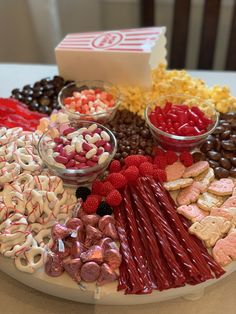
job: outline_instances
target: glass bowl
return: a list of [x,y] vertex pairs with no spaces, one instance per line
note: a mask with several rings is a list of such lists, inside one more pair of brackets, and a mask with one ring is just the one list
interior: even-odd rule
[[[93,121],[97,122],[101,124],[104,124],[113,119],[121,102],[121,95],[119,89],[112,84],[108,82],[97,80],[89,81],[88,79],[83,81],[79,81],[69,84],[63,88],[60,92],[58,96],[58,102],[62,109],[69,117],[70,121],[84,120]],[[115,101],[114,106],[104,110],[103,112],[87,114],[85,114],[68,109],[65,105],[64,99],[68,97],[71,97],[74,92],[80,92],[86,89],[99,89],[113,95]]]
[[[219,114],[214,107],[211,101],[198,98],[198,97],[182,94],[174,94],[161,97],[147,105],[145,112],[145,120],[149,127],[151,133],[156,143],[162,147],[167,150],[180,151],[188,150],[192,150],[200,146],[206,139],[211,133],[213,133],[218,123],[219,118]],[[212,122],[208,127],[208,130],[204,133],[199,135],[189,136],[183,136],[171,134],[164,131],[160,129],[153,125],[149,118],[150,114],[156,106],[160,106],[162,108],[166,105],[167,101],[173,103],[171,104],[186,105],[189,107],[196,106],[200,108],[208,118],[211,118]]]
[[[43,162],[49,169],[52,174],[60,177],[63,181],[65,185],[73,187],[81,185],[88,185],[94,181],[98,177],[102,176],[110,163],[114,157],[117,149],[117,141],[113,133],[108,129],[102,125],[96,123],[98,128],[102,129],[108,133],[110,137],[110,143],[112,148],[108,157],[103,163],[90,167],[79,169],[69,169],[60,167],[56,162],[52,155],[55,146],[54,137],[58,136],[57,134],[56,136],[53,128],[47,130],[40,138],[38,144],[38,152]],[[66,125],[67,126],[75,128],[76,130],[82,127],[86,127],[87,128],[95,122],[93,122],[80,120]],[[60,127],[64,127],[61,124]]]

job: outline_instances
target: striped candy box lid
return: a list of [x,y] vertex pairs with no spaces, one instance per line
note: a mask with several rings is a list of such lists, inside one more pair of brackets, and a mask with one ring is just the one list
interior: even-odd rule
[[60,43],[56,49],[69,49],[93,51],[100,51],[104,50],[109,51],[128,52],[126,51],[135,52],[151,52],[151,50],[154,46],[159,37],[163,32],[163,27],[154,27],[152,28],[148,28],[128,29],[113,31],[100,32],[80,33],[68,34]]

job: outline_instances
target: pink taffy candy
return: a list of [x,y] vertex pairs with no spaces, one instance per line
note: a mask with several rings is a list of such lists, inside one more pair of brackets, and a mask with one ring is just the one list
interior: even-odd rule
[[80,225],[82,226],[77,227],[77,231],[76,229],[77,234],[76,241],[78,241],[82,243],[84,243],[85,239],[85,230],[84,226]]
[[53,277],[57,277],[61,275],[64,271],[64,268],[62,264],[62,260],[60,259],[58,255],[52,252],[49,252],[47,255],[47,259],[45,265],[44,264],[45,273],[50,276]]
[[101,267],[101,269],[99,277],[97,281],[97,285],[101,286],[107,283],[109,283],[115,281],[117,278],[117,274],[110,268],[108,264],[104,263],[103,263]]
[[90,247],[92,245],[96,244],[103,236],[102,232],[99,230],[89,225],[87,225],[86,228],[86,232],[85,245],[86,247]]
[[99,220],[99,216],[97,215],[89,215],[85,214],[87,215],[83,215],[81,218],[84,224],[87,225],[93,226],[93,227],[97,226]]
[[98,225],[99,229],[103,232],[103,231],[106,226],[106,225],[110,223],[115,224],[115,220],[112,216],[108,215],[106,215],[102,217],[99,220]]
[[59,240],[57,241],[55,242],[52,248],[51,247],[52,252],[56,253],[58,257],[62,260],[70,255],[70,248],[67,244],[63,242],[62,247],[58,247],[62,244],[58,242],[58,241],[62,241],[63,240]]
[[53,240],[55,241],[59,239],[63,239],[72,233],[73,230],[68,228],[65,226],[58,223],[56,223],[52,228],[51,232]]
[[115,243],[111,238],[107,237],[102,239],[101,239],[99,243],[97,244],[104,250],[102,251],[106,251],[108,249],[113,248],[117,245]]
[[96,262],[90,261],[92,262],[86,262],[81,268],[81,278],[86,282],[93,282],[97,280],[99,276],[100,272],[100,267]]
[[117,249],[109,249],[105,251],[104,256],[104,261],[113,269],[119,268],[119,267],[121,263],[122,259],[121,255]]
[[85,250],[84,245],[78,241],[76,241],[72,244],[71,251],[71,256],[74,258],[79,258],[82,252],[83,253]]
[[90,247],[87,251],[82,253],[81,256],[81,260],[83,263],[86,262],[93,261],[98,263],[102,263],[103,261],[103,251],[101,247],[97,245],[93,245],[95,246]]
[[117,230],[116,232],[116,227],[113,225],[115,224],[109,223],[104,227],[103,232],[103,234],[108,237],[113,238],[111,239],[116,240],[118,239]]
[[83,225],[83,221],[82,223],[81,219],[77,218],[70,218],[66,223],[66,227],[71,229],[76,230],[77,228],[78,227]]
[[80,258],[77,258],[73,259],[67,259],[63,261],[63,265],[65,270],[74,281],[79,282],[81,281],[80,273],[80,269],[82,264]]

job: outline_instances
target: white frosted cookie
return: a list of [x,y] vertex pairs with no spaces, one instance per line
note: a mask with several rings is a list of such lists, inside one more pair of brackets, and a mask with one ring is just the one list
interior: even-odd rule
[[204,184],[208,186],[214,179],[215,178],[214,174],[214,170],[212,168],[208,168],[208,169],[193,179],[196,181],[202,182]]
[[188,187],[189,186],[193,183],[193,179],[191,178],[187,178],[185,179],[179,179],[174,181],[166,182],[164,184],[165,189],[169,191],[173,191],[178,190],[182,188]]
[[197,201],[197,205],[203,210],[208,211],[212,211],[210,210],[214,207],[219,207],[224,203],[225,199],[225,197],[212,194],[208,192],[204,192],[206,193],[201,194],[198,199]]

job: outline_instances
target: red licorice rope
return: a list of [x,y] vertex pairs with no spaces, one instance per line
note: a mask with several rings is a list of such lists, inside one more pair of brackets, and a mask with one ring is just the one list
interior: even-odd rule
[[142,279],[144,284],[144,288],[142,292],[151,293],[152,291],[152,286],[153,286],[150,275],[149,275],[143,255],[142,247],[135,218],[131,203],[130,196],[127,188],[126,186],[124,193],[123,200],[124,198],[124,210],[126,215],[127,223],[127,227],[126,231],[129,235],[128,239],[130,246],[135,262],[138,272]]
[[174,286],[180,286],[185,283],[186,279],[182,271],[180,266],[177,261],[173,252],[169,241],[168,240],[167,235],[163,227],[164,223],[163,219],[159,214],[158,216],[157,204],[154,204],[153,200],[149,198],[149,196],[144,188],[142,181],[139,179],[137,184],[137,188],[138,188],[145,204],[146,210],[152,222],[153,228],[154,229],[157,241],[159,242],[161,247],[163,256],[165,257],[168,265],[169,265],[170,271],[174,279]]
[[196,277],[200,274],[198,270],[193,264],[189,258],[186,251],[185,250],[179,242],[174,232],[163,214],[158,204],[152,191],[148,186],[145,178],[142,178],[141,181],[147,196],[148,196],[150,201],[155,205],[156,211],[156,212],[151,213],[157,218],[155,218],[157,222],[161,224],[166,235],[172,248],[173,252],[176,256],[181,266],[183,271],[186,275],[188,277]]
[[173,279],[168,268],[166,261],[160,251],[151,222],[147,214],[146,209],[142,202],[140,197],[138,195],[137,190],[133,187],[131,187],[131,191],[133,198],[134,203],[136,206],[136,217],[140,230],[141,239],[144,245],[146,253],[146,257],[148,260],[154,276],[156,280],[158,290],[169,289],[167,288],[173,287]]
[[120,207],[116,207],[114,210],[114,214],[116,222],[116,228],[119,236],[120,244],[120,250],[127,269],[127,273],[129,274],[129,281],[130,285],[126,287],[125,293],[130,293],[134,294],[139,292],[143,290],[144,285],[143,284],[142,278],[140,277],[135,264],[129,245],[128,240],[128,235],[125,229],[125,222],[123,218],[122,207],[121,205]]
[[146,181],[149,185],[152,190],[162,209],[169,221],[172,226],[172,228],[175,232],[176,236],[180,240],[187,251],[190,255],[195,265],[199,270],[201,275],[201,281],[205,281],[205,280],[213,278],[210,270],[208,267],[199,247],[196,242],[192,240],[188,231],[184,227],[174,207],[170,202],[167,194],[161,184],[154,181],[153,178],[147,178]]

